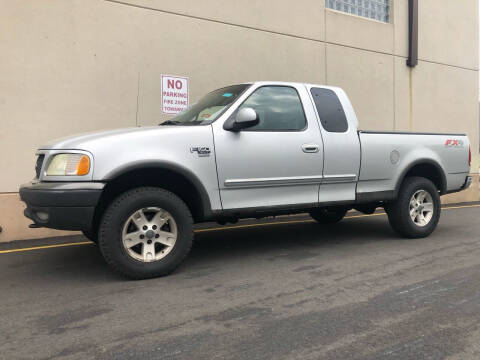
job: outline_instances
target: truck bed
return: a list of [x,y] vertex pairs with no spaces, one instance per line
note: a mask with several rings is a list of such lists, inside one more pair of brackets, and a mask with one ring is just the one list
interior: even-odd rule
[[458,190],[462,187],[469,173],[469,140],[465,134],[408,132],[376,131],[368,131],[362,130],[358,132],[361,149],[361,162],[357,193],[363,193],[391,191],[397,187],[398,182],[406,171],[417,163],[422,162],[431,163],[432,167],[439,166],[446,178],[444,193]]

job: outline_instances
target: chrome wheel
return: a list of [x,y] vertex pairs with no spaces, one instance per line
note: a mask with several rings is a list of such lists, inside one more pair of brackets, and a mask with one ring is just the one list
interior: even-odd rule
[[422,190],[417,190],[413,195],[410,200],[409,206],[409,210],[410,216],[413,222],[418,226],[422,227],[427,225],[431,220],[433,216],[434,212],[434,205],[432,197],[428,191]]
[[160,260],[170,253],[175,245],[177,238],[178,231],[176,222],[171,214],[163,209],[156,207],[149,207],[138,210],[131,215],[124,224],[122,231],[122,243],[128,255],[137,260],[143,262],[151,262]]

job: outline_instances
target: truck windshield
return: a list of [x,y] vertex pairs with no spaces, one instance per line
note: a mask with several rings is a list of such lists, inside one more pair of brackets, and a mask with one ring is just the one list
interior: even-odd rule
[[210,92],[187,109],[173,118],[162,123],[159,125],[204,125],[212,123],[251,85],[248,84],[240,84],[226,87]]

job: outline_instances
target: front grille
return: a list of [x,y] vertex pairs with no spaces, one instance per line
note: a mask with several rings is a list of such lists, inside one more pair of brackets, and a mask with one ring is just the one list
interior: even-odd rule
[[39,154],[41,155],[38,155],[35,167],[36,177],[38,179],[40,178],[40,174],[42,167],[45,155],[43,154]]

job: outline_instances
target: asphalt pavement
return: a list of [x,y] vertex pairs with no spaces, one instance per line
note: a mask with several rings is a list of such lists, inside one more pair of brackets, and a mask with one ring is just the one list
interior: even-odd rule
[[186,261],[176,272],[167,277],[141,281],[126,280],[111,272],[104,262],[98,249],[81,236],[0,244],[0,358],[7,359],[354,359],[480,359],[480,209],[479,204],[443,210],[439,226],[429,238],[410,240],[399,238],[390,228],[385,215],[351,216],[335,226],[319,225],[302,216],[271,219],[261,222],[241,222],[239,227],[205,228],[197,233],[193,249]]

